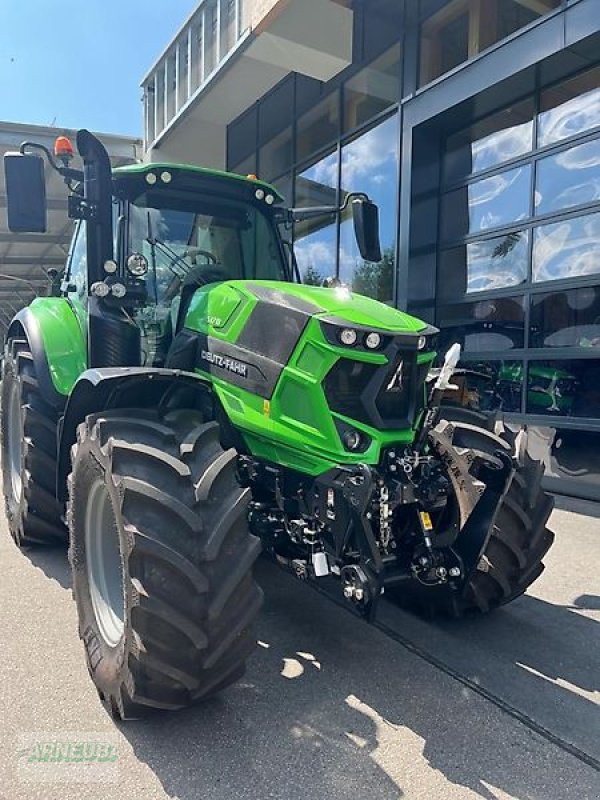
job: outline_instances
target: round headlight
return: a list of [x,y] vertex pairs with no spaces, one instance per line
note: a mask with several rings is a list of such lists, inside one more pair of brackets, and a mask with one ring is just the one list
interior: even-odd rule
[[110,259],[104,262],[104,271],[108,274],[114,274],[117,272],[118,266],[114,260]]
[[116,283],[112,285],[111,290],[114,297],[120,299],[124,297],[126,293],[126,288],[124,284],[120,283]]
[[161,178],[162,182],[166,183],[170,183],[172,179],[172,174],[168,171],[164,171],[162,172],[161,173]]
[[146,174],[145,178],[146,182],[150,185],[152,185],[156,184],[157,180],[157,178],[156,174],[150,172]]
[[148,270],[148,262],[144,255],[140,253],[134,253],[129,256],[127,260],[127,269],[130,274],[135,277],[140,277],[146,274]]
[[345,447],[349,450],[354,451],[360,448],[362,441],[360,433],[355,430],[351,429],[346,431],[343,435],[343,440]]
[[268,205],[272,205],[274,202],[274,196],[270,194],[269,194],[265,196],[265,201]]
[[420,336],[418,340],[418,349],[421,350],[425,348],[427,341],[426,337],[424,336]]
[[342,329],[339,336],[341,343],[347,346],[352,346],[356,343],[357,339],[357,334],[355,330],[351,329]]
[[259,188],[255,192],[255,196],[258,201],[262,200],[265,198],[265,194],[264,190]]
[[107,296],[109,294],[110,290],[109,286],[103,282],[94,282],[91,287],[91,292],[94,296],[102,298]]
[[372,350],[376,349],[380,346],[381,342],[381,335],[375,332],[371,332],[366,336],[365,341],[366,347]]

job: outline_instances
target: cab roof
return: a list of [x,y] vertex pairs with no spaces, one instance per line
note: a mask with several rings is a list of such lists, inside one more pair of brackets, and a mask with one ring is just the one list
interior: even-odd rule
[[185,175],[189,178],[206,178],[209,183],[217,181],[228,181],[231,188],[235,188],[235,183],[239,184],[239,188],[249,190],[253,193],[258,189],[262,189],[267,194],[273,195],[275,204],[283,202],[284,198],[273,185],[263,181],[234,173],[202,167],[195,165],[167,163],[153,163],[132,164],[115,168],[111,171],[115,180],[140,177],[147,184],[146,174],[154,174],[157,179],[156,183],[164,183],[161,179],[161,173],[166,172],[181,177]]

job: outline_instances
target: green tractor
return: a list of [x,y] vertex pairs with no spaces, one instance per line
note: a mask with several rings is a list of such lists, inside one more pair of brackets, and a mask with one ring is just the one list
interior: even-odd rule
[[252,574],[262,549],[302,580],[337,579],[348,604],[372,620],[382,595],[423,612],[455,615],[488,611],[521,595],[543,570],[542,559],[554,539],[546,524],[553,503],[540,487],[543,467],[528,456],[524,431],[515,436],[492,416],[442,403],[459,356],[458,345],[451,348],[440,372],[427,380],[436,351],[436,329],[404,313],[350,291],[333,280],[326,286],[304,286],[280,232],[294,222],[352,209],[358,245],[365,261],[380,260],[377,209],[364,194],[347,195],[343,208],[285,209],[275,188],[252,178],[175,164],[139,164],[112,170],[105,149],[95,137],[83,129],[76,138],[84,169],[74,169],[68,142],[61,141],[55,155],[32,142],[5,156],[9,228],[17,233],[45,230],[44,158],[32,152],[39,148],[70,189],[68,215],[78,221],[60,287],[16,314],[7,333],[1,381],[3,488],[10,531],[20,547],[68,540],[74,593],[89,672],[106,707],[119,718],[136,717],[147,709],[179,709],[238,680],[253,649],[262,593]]

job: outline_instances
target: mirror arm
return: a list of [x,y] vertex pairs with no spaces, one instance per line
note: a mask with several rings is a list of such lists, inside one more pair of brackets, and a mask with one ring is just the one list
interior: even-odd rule
[[347,193],[341,206],[320,206],[301,208],[296,208],[282,209],[280,214],[284,221],[295,223],[305,221],[322,216],[343,212],[348,206],[350,201],[358,199],[369,200],[368,196],[363,192],[351,192]]
[[42,151],[45,155],[47,160],[51,167],[65,179],[65,182],[72,181],[83,181],[83,171],[70,168],[66,166],[60,166],[51,152],[45,145],[35,142],[23,141],[19,148],[19,152],[25,156],[27,149],[37,149]]

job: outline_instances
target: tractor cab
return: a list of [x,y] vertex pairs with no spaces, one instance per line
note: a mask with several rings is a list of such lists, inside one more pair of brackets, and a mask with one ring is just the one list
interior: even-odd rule
[[203,285],[233,280],[291,281],[292,277],[277,227],[275,209],[282,199],[275,188],[256,179],[194,167],[166,164],[150,164],[119,168],[113,172],[115,201],[119,206],[117,250],[127,273],[145,281],[145,296],[136,306],[133,315],[141,333],[141,365],[146,366],[162,366],[174,335],[182,328],[194,292]]

